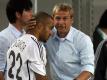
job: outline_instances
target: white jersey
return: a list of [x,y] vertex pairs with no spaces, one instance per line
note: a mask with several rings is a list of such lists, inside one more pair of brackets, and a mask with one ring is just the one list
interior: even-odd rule
[[36,80],[34,72],[35,73],[37,73],[41,75],[46,75],[45,64],[46,66],[46,52],[45,48],[42,43],[37,41],[36,37],[33,37],[35,36],[29,34],[25,34],[25,35],[15,41],[10,48],[7,53],[7,80]]

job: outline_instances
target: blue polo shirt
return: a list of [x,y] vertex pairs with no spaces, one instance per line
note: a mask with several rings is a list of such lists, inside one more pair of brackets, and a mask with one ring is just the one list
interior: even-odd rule
[[88,71],[92,73],[93,75],[94,71],[94,58],[93,45],[90,38],[88,37],[90,36],[88,36],[82,32],[72,27],[71,28],[68,34],[65,38],[59,38],[56,34],[56,32],[54,32],[54,36],[50,37],[50,38],[46,44],[47,52],[48,63],[47,66],[47,72],[49,76],[49,80],[72,80],[76,77],[83,71]]

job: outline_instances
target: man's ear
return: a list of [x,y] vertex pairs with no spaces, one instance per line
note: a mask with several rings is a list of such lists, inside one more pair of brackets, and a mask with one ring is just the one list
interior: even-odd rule
[[39,30],[43,29],[44,25],[42,23],[38,23],[37,27]]
[[16,12],[16,18],[20,18],[21,16],[22,15],[18,12]]

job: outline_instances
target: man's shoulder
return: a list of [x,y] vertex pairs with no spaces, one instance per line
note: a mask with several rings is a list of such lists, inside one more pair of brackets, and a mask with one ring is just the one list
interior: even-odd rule
[[103,44],[103,47],[104,45],[107,49],[107,39],[106,39]]
[[39,44],[40,43],[34,35],[28,34],[24,34],[23,36],[17,39],[18,40],[24,41],[27,45],[35,45],[35,42],[37,44],[38,43]]
[[13,35],[11,31],[8,27],[6,28],[0,32],[0,41],[3,42],[1,41],[5,42],[5,40],[7,44],[8,40],[10,43],[13,39],[14,41],[14,33]]
[[77,29],[73,27],[74,36],[80,40],[81,39],[89,39],[90,37],[85,33],[80,30]]
[[8,36],[10,33],[10,31],[8,27],[4,29],[0,32],[0,37],[3,36]]
[[106,45],[107,47],[107,39],[103,40],[99,43],[102,44],[104,47]]
[[97,48],[96,53],[94,54],[100,53],[104,50],[107,50],[107,39],[102,41],[101,41]]
[[82,35],[87,35],[85,33],[80,30],[73,27],[72,28],[74,33]]

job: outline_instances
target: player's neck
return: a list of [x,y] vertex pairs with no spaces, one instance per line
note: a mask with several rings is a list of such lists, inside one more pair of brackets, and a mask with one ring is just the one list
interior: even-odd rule
[[35,33],[34,35],[37,39],[38,41],[39,39],[39,33]]
[[21,24],[13,23],[12,23],[15,27],[17,30],[22,31],[22,25]]
[[39,32],[32,32],[34,31],[30,32],[32,31],[28,32],[28,34],[30,34],[36,37],[38,41],[39,39]]

